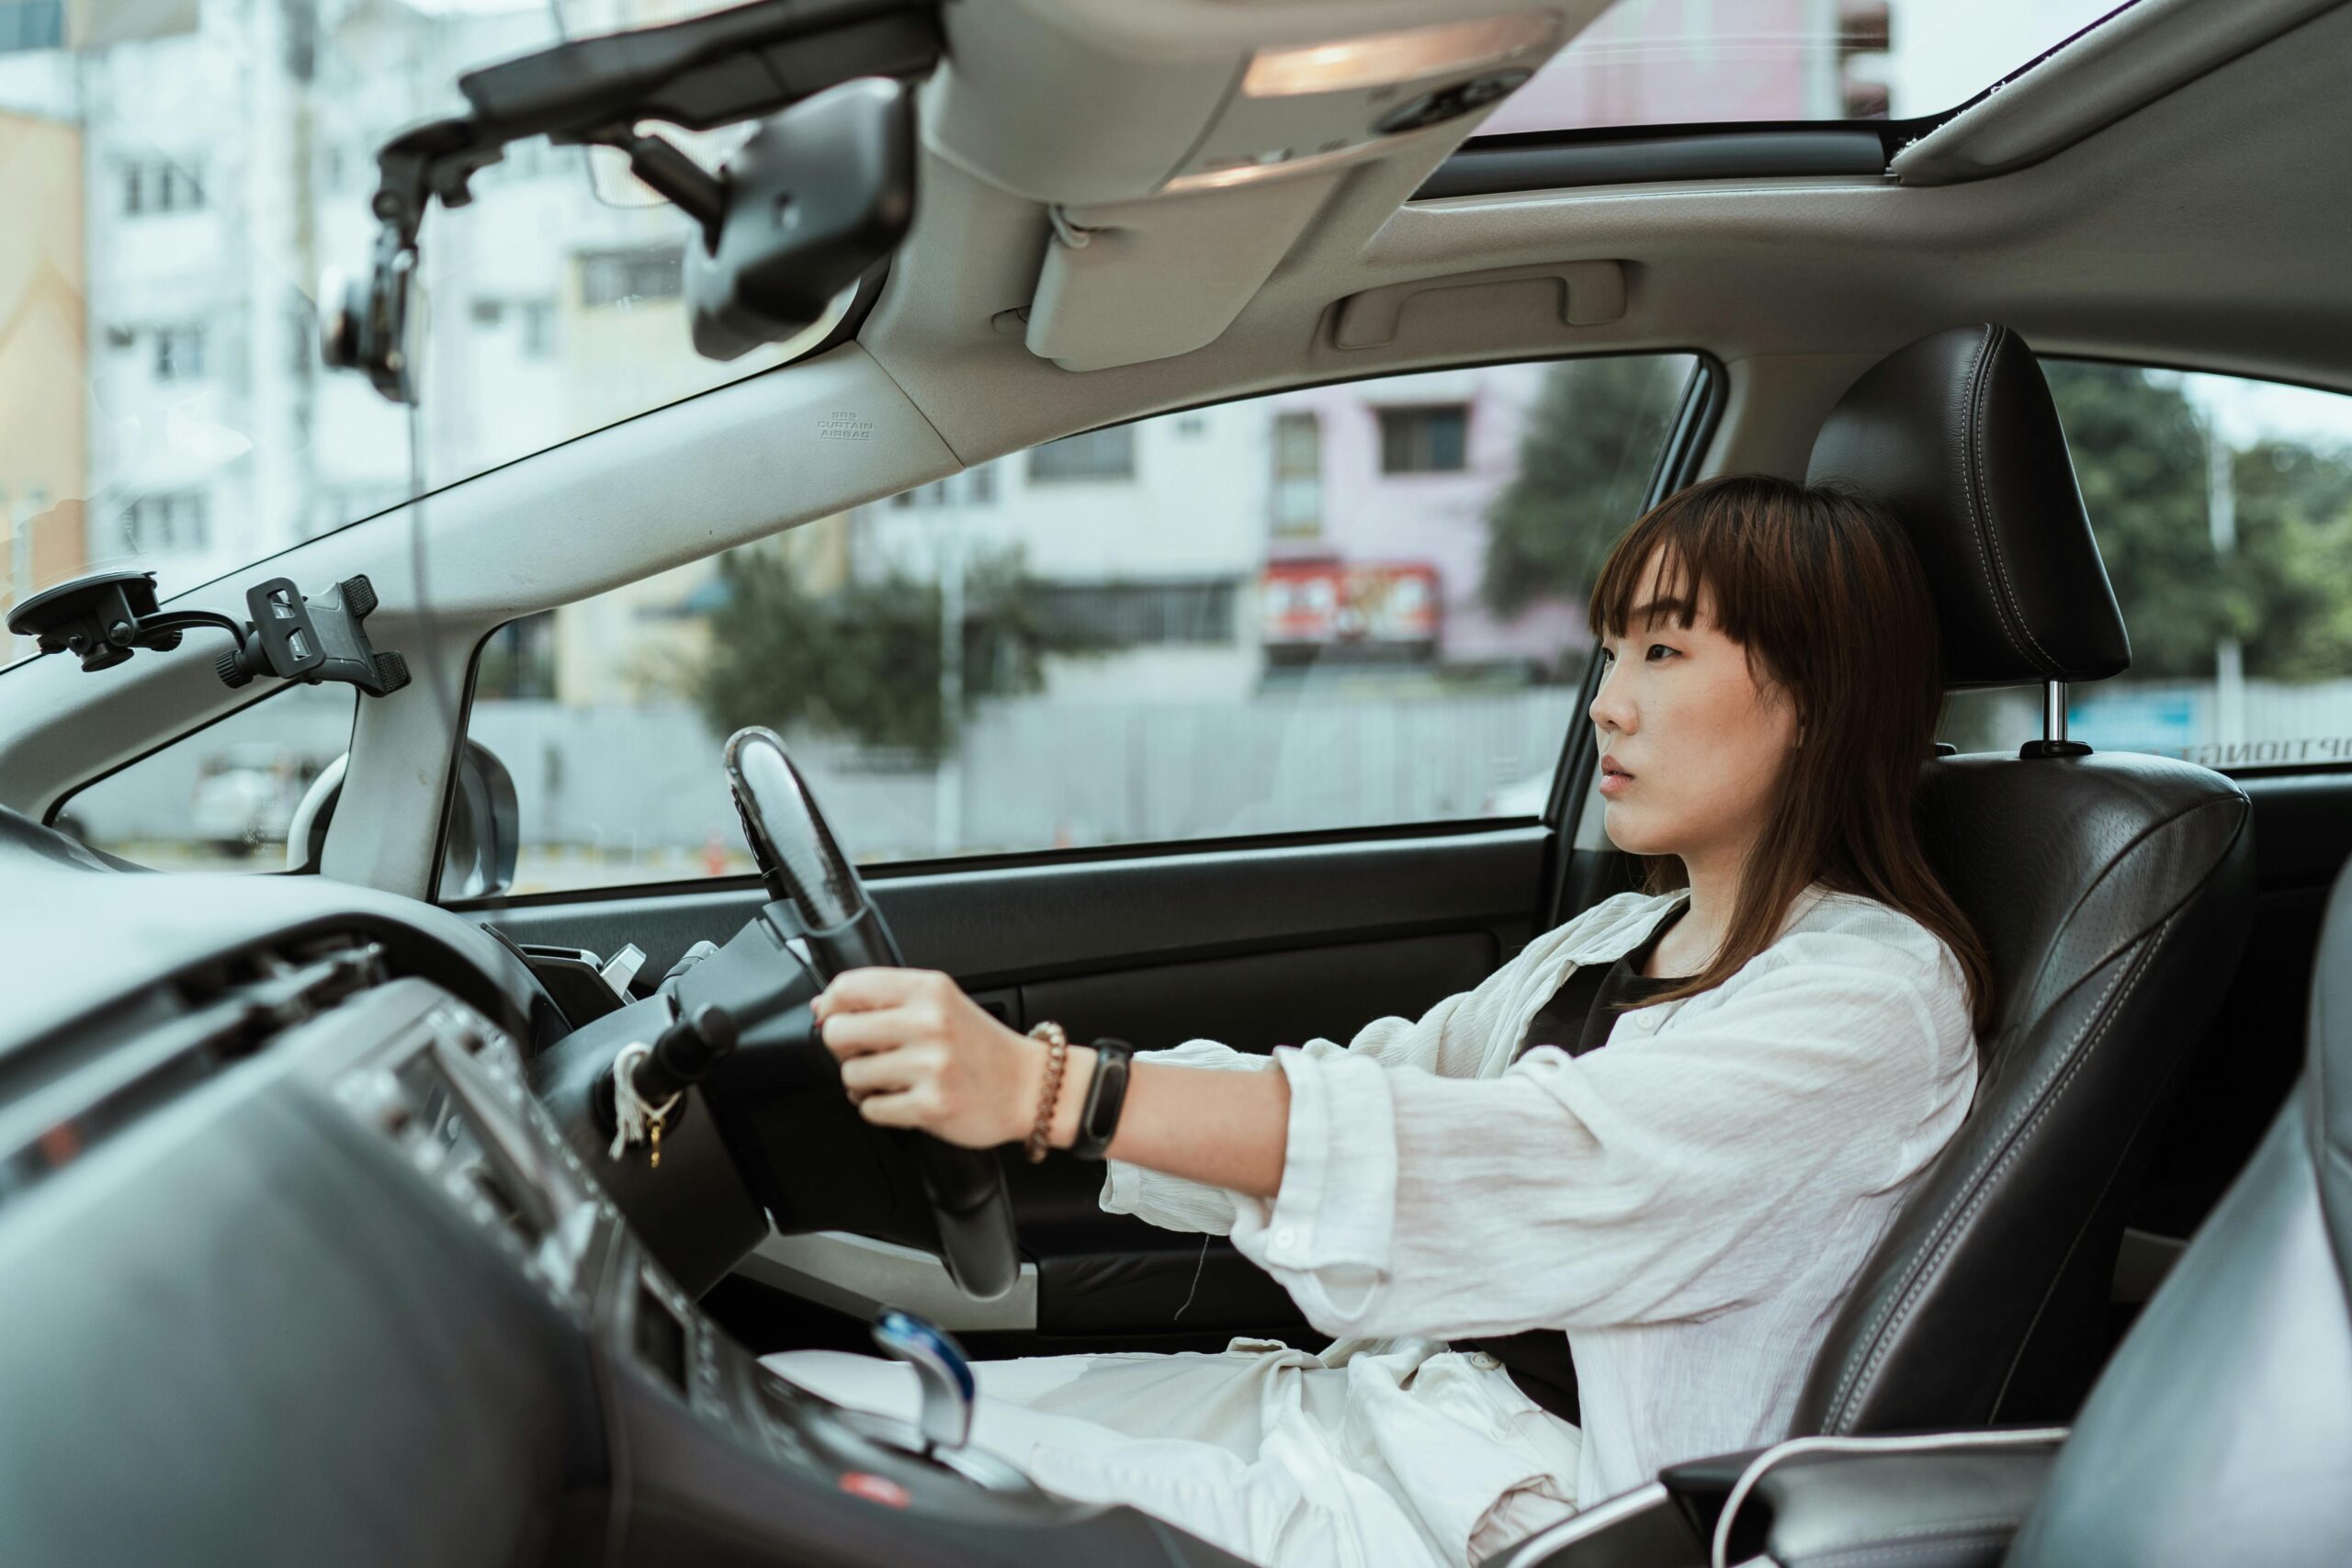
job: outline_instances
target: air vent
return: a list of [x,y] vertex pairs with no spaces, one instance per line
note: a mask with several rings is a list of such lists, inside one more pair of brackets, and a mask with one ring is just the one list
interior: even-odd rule
[[356,938],[338,935],[247,950],[174,978],[47,1041],[11,1054],[0,1077],[0,1203],[24,1190],[224,1066],[257,1052],[280,1034],[385,978],[381,947]]

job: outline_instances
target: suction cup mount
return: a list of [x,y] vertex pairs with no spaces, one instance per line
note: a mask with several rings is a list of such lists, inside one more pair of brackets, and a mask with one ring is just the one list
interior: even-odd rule
[[371,695],[385,696],[409,683],[410,674],[401,654],[374,650],[361,624],[379,601],[365,575],[346,580],[314,601],[303,595],[289,578],[271,579],[248,590],[247,603],[253,620],[242,623],[209,610],[160,611],[153,571],[110,571],[85,576],[27,598],[7,618],[10,632],[33,637],[41,653],[71,652],[86,672],[107,669],[125,661],[138,648],[162,652],[176,648],[188,629],[208,628],[227,632],[235,644],[215,661],[223,683],[238,689],[263,673],[311,684],[330,680],[355,685]]

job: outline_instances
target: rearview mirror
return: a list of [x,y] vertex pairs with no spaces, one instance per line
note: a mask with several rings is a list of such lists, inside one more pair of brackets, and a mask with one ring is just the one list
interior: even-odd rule
[[788,341],[818,322],[839,295],[904,239],[914,210],[914,122],[911,93],[896,79],[870,78],[843,84],[769,118],[725,164],[726,209],[713,243],[687,245],[684,282],[695,348],[708,359],[732,360],[762,344]]

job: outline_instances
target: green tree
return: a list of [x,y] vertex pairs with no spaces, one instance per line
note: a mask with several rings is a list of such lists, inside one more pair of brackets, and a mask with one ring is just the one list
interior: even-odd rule
[[2176,377],[2124,367],[2060,361],[2046,367],[2088,514],[2130,634],[2136,679],[2199,680],[2213,675],[2216,644],[2227,637],[2243,642],[2248,675],[2295,681],[2352,675],[2352,455],[2269,439],[2230,455],[2237,516],[2235,548],[2217,555],[2212,542],[2208,428]]
[[[747,724],[799,725],[933,761],[952,749],[962,716],[946,714],[941,699],[941,589],[898,572],[819,594],[801,585],[790,562],[774,549],[753,547],[729,552],[718,562],[725,596],[711,615],[709,652],[688,678],[688,687],[713,732],[723,735]],[[1093,651],[1094,643],[1045,623],[1017,555],[976,559],[967,570],[961,684],[967,709],[982,697],[1038,690],[1045,653]]]
[[1582,605],[1608,549],[1637,513],[1690,371],[1682,356],[1632,355],[1563,361],[1550,368],[1521,435],[1519,471],[1490,505],[1481,596],[1498,615],[1512,615],[1541,601],[1563,599]]
[[2324,450],[2272,439],[2234,453],[2233,467],[2238,521],[2238,570],[2246,580],[2247,614],[2234,629],[2245,641],[2245,668],[2250,675],[2295,682],[2352,676],[2352,452]]
[[2212,675],[2215,642],[2237,621],[2234,585],[2224,582],[2210,539],[2207,434],[2199,414],[2176,380],[2155,378],[2136,367],[2070,362],[2045,367],[2082,495],[2131,638],[2134,677],[2185,680]]

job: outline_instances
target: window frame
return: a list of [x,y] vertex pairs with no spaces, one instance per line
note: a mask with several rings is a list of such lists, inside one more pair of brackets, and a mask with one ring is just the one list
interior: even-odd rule
[[[913,857],[861,863],[854,867],[860,879],[873,884],[1052,865],[1265,852],[1292,848],[1543,831],[1551,837],[1539,886],[1551,894],[1568,859],[1568,825],[1563,823],[1563,800],[1575,798],[1570,781],[1591,771],[1590,748],[1572,745],[1573,730],[1562,739],[1551,797],[1539,816],[1474,817],[1278,830],[1262,833]],[[1693,362],[1641,502],[1625,525],[1696,475],[1728,405],[1728,373],[1721,358],[1709,349],[1686,344],[1608,352],[1507,355],[1399,367],[1373,374],[1335,375],[1150,411],[1069,434],[1080,434],[1331,386],[1365,385],[1432,372],[1619,358],[1687,357]],[[442,900],[439,883],[449,811],[455,797],[455,769],[448,770],[432,863],[435,868],[425,901],[456,912],[473,913],[678,896],[728,896],[759,889],[762,877],[752,873]],[[481,653],[499,627],[492,627],[477,642],[468,660],[455,745],[466,740]],[[1579,701],[1589,705],[1597,661],[1588,658]]]

